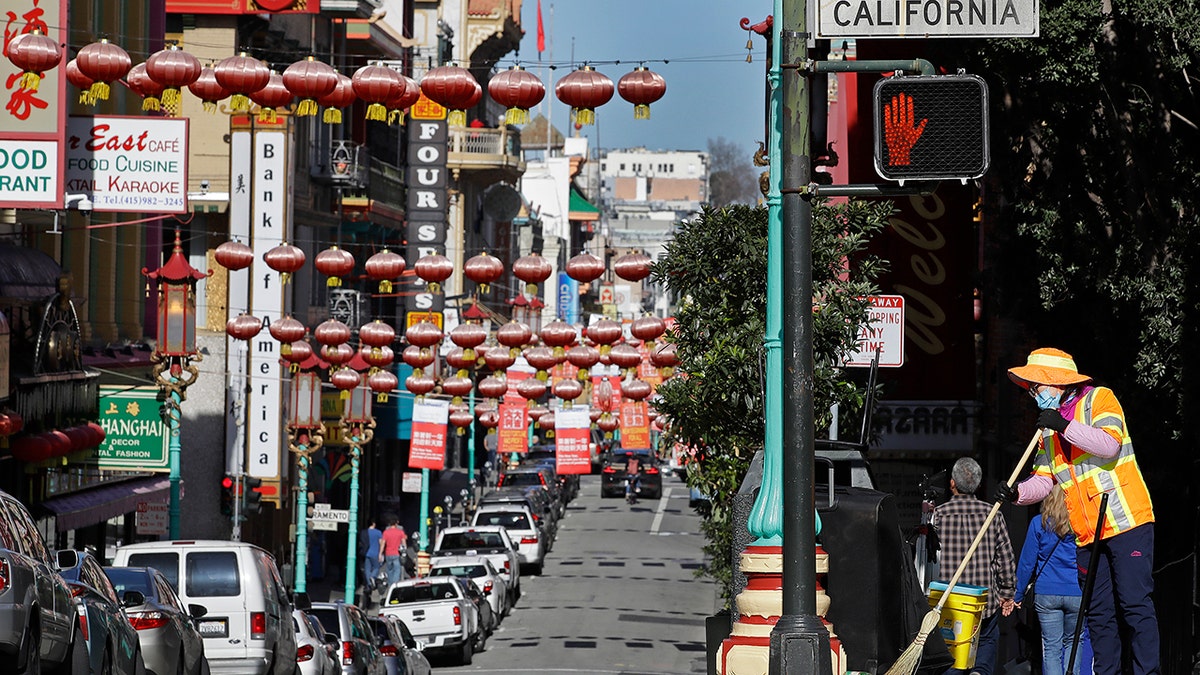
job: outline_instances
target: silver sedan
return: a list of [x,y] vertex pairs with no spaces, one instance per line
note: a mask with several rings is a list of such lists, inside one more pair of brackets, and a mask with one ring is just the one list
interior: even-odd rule
[[126,607],[125,613],[137,633],[147,672],[156,675],[173,675],[180,672],[189,675],[209,675],[209,665],[204,653],[204,643],[192,620],[207,613],[204,607],[193,604],[185,606],[161,572],[150,567],[105,567],[104,572],[121,598],[128,591],[135,591],[145,596],[144,604]]

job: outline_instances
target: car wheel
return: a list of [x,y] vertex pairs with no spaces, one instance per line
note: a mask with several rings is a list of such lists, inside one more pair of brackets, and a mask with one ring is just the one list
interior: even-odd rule
[[540,577],[543,573],[544,564],[545,563],[541,562],[530,565],[531,573]]
[[473,660],[472,640],[465,640],[462,646],[462,650],[460,654],[460,665],[466,666],[471,664]]
[[35,675],[41,675],[40,643],[39,636],[27,628],[26,633],[22,641],[24,653],[19,660],[24,662],[25,666],[24,670],[19,672]]

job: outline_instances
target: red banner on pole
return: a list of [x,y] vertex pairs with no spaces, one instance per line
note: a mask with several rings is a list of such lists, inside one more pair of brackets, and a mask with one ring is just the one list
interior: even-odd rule
[[425,400],[414,404],[413,412],[412,433],[409,456],[409,468],[440,470],[445,468],[445,456],[449,402],[442,400]]
[[620,418],[621,446],[625,449],[651,449],[649,427],[648,404],[644,401],[627,401],[620,402]]
[[574,406],[568,409],[562,409],[556,412],[555,433],[556,457],[556,471],[560,474],[589,474],[591,470],[590,449],[590,425],[589,408],[585,406]]
[[499,407],[499,424],[497,430],[498,436],[497,453],[528,453],[528,431],[529,419],[526,406],[522,403],[502,403]]

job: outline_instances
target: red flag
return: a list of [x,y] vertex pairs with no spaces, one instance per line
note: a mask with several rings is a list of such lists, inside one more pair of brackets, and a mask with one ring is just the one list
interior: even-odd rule
[[540,56],[541,52],[545,51],[545,34],[541,6],[541,0],[538,0],[537,5],[537,50]]

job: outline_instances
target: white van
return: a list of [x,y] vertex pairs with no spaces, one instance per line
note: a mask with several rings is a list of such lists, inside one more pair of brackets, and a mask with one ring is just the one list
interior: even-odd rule
[[208,610],[204,617],[197,620],[197,626],[204,639],[204,651],[213,674],[289,675],[295,670],[297,645],[290,600],[272,556],[262,548],[245,542],[201,541],[162,541],[127,545],[117,549],[113,562],[115,566],[152,567],[163,573],[185,603],[203,604]]

